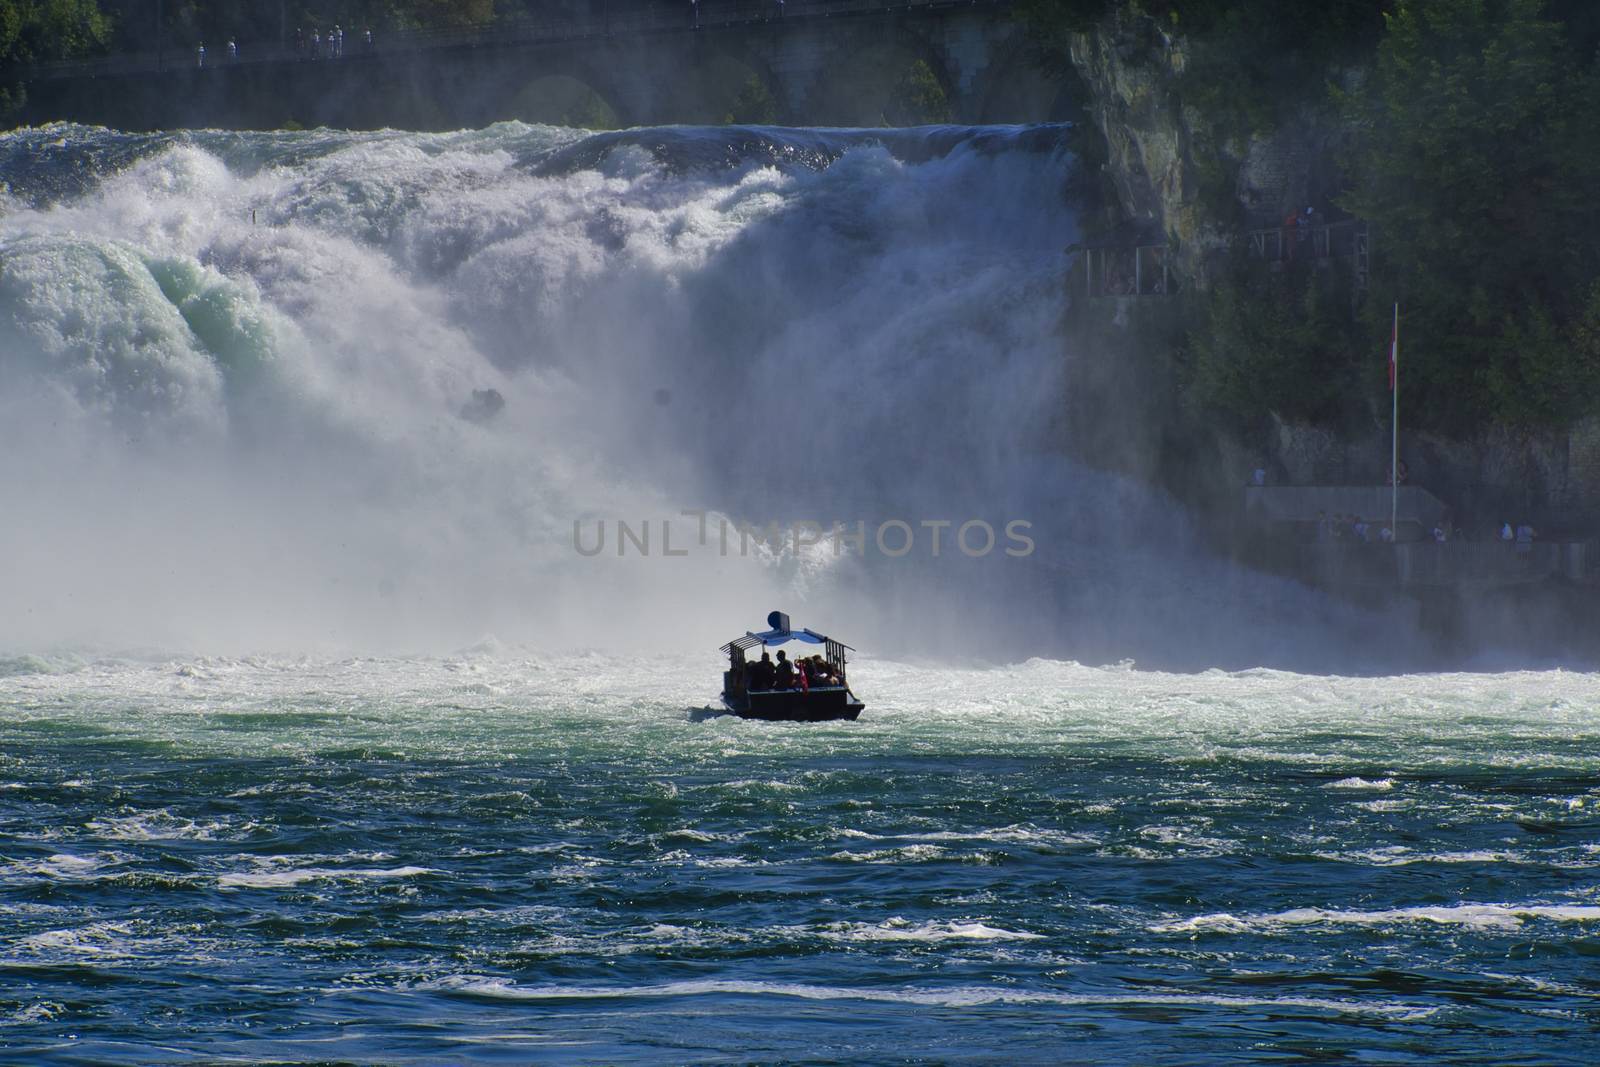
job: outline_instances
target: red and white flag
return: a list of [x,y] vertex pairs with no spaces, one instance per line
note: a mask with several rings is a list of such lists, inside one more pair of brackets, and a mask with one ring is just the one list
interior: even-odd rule
[[1388,360],[1388,383],[1390,391],[1394,391],[1396,386],[1398,343],[1398,308],[1396,304],[1392,337]]

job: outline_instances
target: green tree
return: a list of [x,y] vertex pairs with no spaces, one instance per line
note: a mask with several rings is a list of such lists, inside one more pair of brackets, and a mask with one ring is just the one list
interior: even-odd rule
[[770,124],[776,121],[776,105],[764,82],[756,74],[751,74],[740,89],[724,119],[725,125],[757,125]]
[[80,57],[104,51],[112,37],[112,21],[94,0],[0,0],[0,119],[9,119],[21,108],[26,96],[20,69],[31,63]]
[[1596,74],[1568,52],[1561,25],[1545,17],[1540,0],[1401,0],[1389,21],[1373,74],[1363,89],[1343,101],[1358,131],[1347,165],[1357,182],[1343,203],[1372,224],[1376,251],[1368,325],[1374,339],[1387,336],[1391,301],[1402,304],[1402,360],[1407,404],[1423,424],[1448,431],[1469,431],[1487,423],[1558,425],[1593,407],[1595,384],[1575,356],[1595,336],[1585,324],[1600,308],[1592,295],[1597,263],[1592,193],[1598,138]]
[[1269,411],[1290,422],[1334,426],[1349,425],[1364,412],[1372,391],[1372,369],[1382,367],[1376,350],[1367,348],[1352,314],[1351,288],[1312,268],[1309,263],[1291,261],[1287,270],[1273,271],[1264,263],[1239,262],[1204,295],[1189,339],[1190,367],[1189,395],[1203,413],[1222,416],[1233,429],[1250,434]]
[[916,59],[902,71],[892,86],[884,110],[884,125],[897,126],[923,125],[950,121],[951,113],[947,94],[926,60]]

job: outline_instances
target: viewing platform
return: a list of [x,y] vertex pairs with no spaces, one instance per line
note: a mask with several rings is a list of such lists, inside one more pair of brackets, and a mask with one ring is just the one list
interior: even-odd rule
[[1068,253],[1081,253],[1080,265],[1084,279],[1084,295],[1091,298],[1171,295],[1181,291],[1183,286],[1168,245],[1157,230],[1149,225],[1129,224],[1120,227],[1110,233],[1069,246]]
[[[1455,533],[1442,542],[1432,535],[1436,529],[1448,530],[1450,509],[1428,490],[1415,486],[1295,486],[1248,485],[1242,493],[1243,516],[1256,529],[1252,541],[1258,563],[1309,583],[1333,589],[1395,589],[1420,592],[1432,589],[1481,589],[1526,586],[1553,580],[1584,584],[1600,581],[1600,544],[1585,540],[1539,541],[1524,544],[1500,539],[1468,540]],[[1337,517],[1348,523],[1359,517],[1369,524],[1367,539],[1331,535],[1334,528],[1320,525]],[[1394,541],[1383,541],[1380,531],[1390,523],[1392,508],[1395,522]]]
[[1356,289],[1366,289],[1369,275],[1369,233],[1366,221],[1351,219],[1326,224],[1298,222],[1277,227],[1251,230],[1246,233],[1246,251],[1252,259],[1261,260],[1280,268],[1296,260],[1309,261],[1318,269],[1330,269],[1337,265],[1349,265]]
[[[1153,223],[1130,222],[1100,236],[1074,244],[1066,251],[1079,254],[1084,295],[1090,298],[1166,296],[1179,292],[1184,288],[1174,249]],[[1366,288],[1369,269],[1369,236],[1366,222],[1352,219],[1331,223],[1301,223],[1244,231],[1244,248],[1250,259],[1267,262],[1273,269],[1280,269],[1297,260],[1312,263],[1318,270],[1349,266],[1357,290]]]

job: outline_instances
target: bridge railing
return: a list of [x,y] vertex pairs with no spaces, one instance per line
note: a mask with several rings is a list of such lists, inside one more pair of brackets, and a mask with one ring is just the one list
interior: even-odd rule
[[[297,47],[293,42],[247,40],[239,42],[239,57],[231,59],[226,56],[226,38],[207,45],[204,66],[206,70],[291,61],[338,63],[367,56],[442,48],[556,43],[600,37],[637,36],[661,32],[705,30],[769,23],[809,22],[818,19],[879,14],[927,14],[974,7],[1007,8],[1012,0],[915,0],[891,4],[878,0],[709,0],[702,0],[697,11],[689,4],[612,7],[604,2],[595,10],[558,17],[515,16],[470,26],[387,31],[375,37],[372,48],[366,46],[360,29],[346,29],[342,56],[313,56],[308,46]],[[124,75],[200,66],[197,47],[186,45],[90,58],[37,63],[23,70],[24,80]]]

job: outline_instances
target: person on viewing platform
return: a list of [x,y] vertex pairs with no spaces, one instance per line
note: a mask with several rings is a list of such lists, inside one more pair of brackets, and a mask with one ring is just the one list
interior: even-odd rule
[[202,41],[197,45],[197,67],[203,69],[205,64],[205,47]]
[[1356,540],[1365,543],[1370,541],[1369,535],[1370,525],[1357,515],[1353,517],[1352,529]]
[[1252,470],[1249,484],[1253,486],[1265,486],[1267,479],[1267,472],[1263,463]]
[[369,53],[373,51],[374,45],[373,33],[369,26],[364,30],[363,39],[363,44],[365,51]]
[[1515,539],[1518,553],[1524,555],[1531,553],[1532,545],[1537,536],[1537,530],[1525,521],[1516,526]]
[[1442,522],[1432,527],[1431,534],[1433,541],[1437,544],[1443,544],[1447,543],[1449,539],[1449,535],[1444,523]]
[[1380,542],[1391,544],[1396,540],[1394,529],[1388,524],[1383,524],[1380,531]]
[[335,25],[333,36],[334,46],[334,53],[335,57],[342,57],[343,53],[343,46],[344,34],[341,26]]
[[235,38],[230,37],[227,46],[227,54],[230,62],[235,62],[238,58],[238,49]]
[[321,37],[319,32],[315,28],[311,34],[310,58],[315,59],[320,58],[321,52]]
[[699,19],[699,0],[690,0],[691,14],[691,24],[693,28],[698,29],[700,24]]
[[294,49],[297,56],[304,56],[306,48],[306,41],[303,28],[298,26],[295,31],[294,40]]
[[1515,536],[1511,523],[1507,522],[1502,525],[1499,535],[1499,539],[1504,542],[1512,542]]

